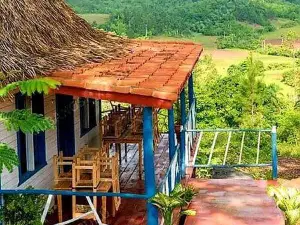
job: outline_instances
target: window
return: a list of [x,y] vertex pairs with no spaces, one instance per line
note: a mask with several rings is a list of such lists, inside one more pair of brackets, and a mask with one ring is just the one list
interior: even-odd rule
[[[20,131],[17,134],[18,153],[20,162],[19,167],[19,185],[23,183],[48,163],[46,163],[45,140],[45,133],[41,132],[37,134],[26,134]],[[16,99],[16,109],[28,109],[35,113],[44,115],[44,100],[43,95],[39,94],[35,94],[30,98],[25,96],[19,93],[15,95]]]
[[96,107],[95,100],[93,99],[89,99],[81,98],[79,99],[80,109],[80,121],[81,137],[85,135],[86,134],[97,125],[96,120]]

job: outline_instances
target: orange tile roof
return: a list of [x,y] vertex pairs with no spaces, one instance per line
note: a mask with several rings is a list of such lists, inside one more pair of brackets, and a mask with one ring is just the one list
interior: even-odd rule
[[201,45],[185,42],[165,42],[143,41],[138,41],[133,44],[131,52],[127,55],[120,59],[115,59],[101,63],[97,63],[89,64],[73,70],[68,70],[56,71],[48,76],[59,81],[63,84],[57,92],[58,93],[72,95],[82,97],[123,102],[161,108],[170,108],[174,102],[178,99],[179,94],[183,88],[201,54],[203,49]]

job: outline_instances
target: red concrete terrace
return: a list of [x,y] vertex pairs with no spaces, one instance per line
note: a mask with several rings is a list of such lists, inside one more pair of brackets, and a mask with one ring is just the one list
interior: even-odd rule
[[61,82],[62,86],[57,93],[91,98],[129,103],[134,104],[151,106],[159,108],[171,108],[172,104],[177,100],[178,96],[190,75],[201,54],[203,49],[201,45],[187,42],[165,42],[143,41],[136,41],[131,44],[131,52],[125,57],[118,59],[114,59],[100,63],[95,63],[87,65],[71,70],[65,70],[54,72],[48,76]]
[[260,181],[240,179],[200,180],[193,179],[188,182],[200,190],[196,198],[194,198],[189,208],[196,210],[197,214],[193,217],[191,216],[186,219],[185,225],[284,225],[285,223],[283,214],[276,205],[273,199],[268,196],[266,192],[268,181]]

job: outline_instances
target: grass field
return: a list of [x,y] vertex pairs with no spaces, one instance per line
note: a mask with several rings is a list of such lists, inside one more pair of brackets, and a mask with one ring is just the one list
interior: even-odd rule
[[98,24],[102,24],[106,23],[109,19],[110,15],[108,14],[80,14],[78,15],[87,21],[87,22],[91,23],[96,22]]
[[293,21],[286,19],[284,19],[280,18],[282,19],[277,19],[272,21],[271,23],[276,27],[276,30],[272,32],[269,32],[263,35],[264,38],[268,40],[275,39],[279,39],[283,37],[289,33],[291,31],[295,32],[299,38],[300,36],[300,24],[292,27],[287,28],[283,28],[281,27]]
[[199,34],[194,34],[189,37],[182,38],[180,37],[173,37],[159,36],[155,36],[150,39],[159,40],[167,40],[172,41],[170,40],[187,41],[191,41],[202,44],[203,45],[205,49],[215,49],[217,48],[216,41],[217,37],[213,36],[206,36]]
[[[226,75],[229,67],[234,64],[238,64],[244,60],[250,55],[250,51],[237,49],[226,49],[224,50],[212,49],[204,51],[204,55],[211,55],[218,71],[222,75]],[[283,73],[290,69],[285,69],[281,70],[266,70],[264,80],[269,84],[273,83],[279,86],[282,94],[287,95],[294,95],[294,88],[291,87],[281,82]],[[280,63],[287,63],[291,65],[291,69],[295,63],[295,59],[286,57],[276,56],[264,55],[256,53],[253,53],[254,58],[263,62],[266,68],[269,64]]]
[[281,28],[272,32],[266,33],[264,36],[264,38],[269,40],[270,39],[279,39],[287,34],[291,31],[293,31],[298,35],[296,36],[300,37],[300,25],[295,26],[290,28]]

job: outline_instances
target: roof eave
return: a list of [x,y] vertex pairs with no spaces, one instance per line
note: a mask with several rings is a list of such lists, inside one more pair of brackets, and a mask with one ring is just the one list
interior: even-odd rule
[[58,94],[71,95],[71,96],[88,98],[99,100],[117,101],[118,102],[127,103],[136,105],[140,105],[146,107],[151,107],[165,109],[171,109],[174,102],[174,101],[156,98],[151,96],[145,96],[133,94],[124,94],[112,92],[108,92],[92,90],[87,90],[87,89],[72,87],[62,86],[58,89],[53,91],[54,94]]

